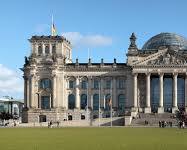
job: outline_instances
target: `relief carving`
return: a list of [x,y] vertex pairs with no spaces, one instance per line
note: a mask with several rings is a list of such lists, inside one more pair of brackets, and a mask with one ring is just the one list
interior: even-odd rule
[[156,60],[152,60],[148,61],[148,63],[146,64],[151,65],[183,65],[187,63],[185,59],[180,57],[179,56],[174,54],[175,55],[167,53],[166,54],[159,56]]

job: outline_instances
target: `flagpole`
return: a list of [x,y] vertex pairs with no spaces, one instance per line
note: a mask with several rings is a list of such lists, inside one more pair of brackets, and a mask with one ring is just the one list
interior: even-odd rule
[[100,126],[100,98],[101,90],[100,92],[101,87],[101,83],[99,81],[99,128]]
[[50,17],[52,17],[51,20],[52,18],[51,22],[52,20],[51,25],[51,36],[55,36],[53,34],[53,15]]
[[88,109],[88,95],[89,97],[88,92],[89,84],[88,83],[88,79],[87,82],[87,120],[89,120],[88,116],[89,118]]
[[112,95],[113,97],[112,92],[112,84],[113,86],[112,81],[111,79],[111,101],[110,110],[111,122],[111,128],[112,126],[112,119],[113,121],[112,114],[112,100],[113,102]]
[[106,105],[105,107],[106,99],[104,94],[104,111],[105,109]]

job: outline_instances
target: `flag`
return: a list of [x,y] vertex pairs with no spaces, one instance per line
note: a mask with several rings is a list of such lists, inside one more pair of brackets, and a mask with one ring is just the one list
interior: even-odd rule
[[57,34],[57,33],[54,23],[53,18],[53,14],[52,17],[52,21],[51,30],[51,34],[52,36],[56,36]]
[[52,36],[56,36],[57,34],[57,32],[54,24],[53,22],[51,29],[51,34]]
[[112,105],[112,99],[110,97],[108,104],[111,108]]

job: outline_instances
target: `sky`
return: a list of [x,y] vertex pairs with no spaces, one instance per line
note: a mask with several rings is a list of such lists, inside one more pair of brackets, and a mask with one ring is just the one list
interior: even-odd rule
[[126,63],[126,55],[129,44],[129,38],[132,32],[135,32],[137,39],[137,45],[140,49],[147,40],[153,36],[162,32],[172,32],[187,37],[187,0],[18,0],[14,1],[10,0],[2,0],[0,4],[0,52],[0,97],[7,95],[17,98],[23,99],[23,74],[19,69],[23,67],[24,61],[24,56],[29,56],[31,51],[30,44],[28,40],[32,35],[50,35],[51,17],[53,15],[58,35],[62,35],[71,41],[73,48],[73,62],[77,57],[80,62],[88,62],[88,50],[93,63],[94,62],[100,62],[101,58],[103,58],[105,62],[113,62],[114,57],[119,62]]

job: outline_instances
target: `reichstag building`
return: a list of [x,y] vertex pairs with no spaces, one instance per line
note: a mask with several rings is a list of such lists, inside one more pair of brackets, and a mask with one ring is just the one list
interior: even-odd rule
[[179,109],[185,109],[187,105],[187,40],[182,36],[172,33],[161,33],[149,39],[140,50],[136,44],[136,37],[133,32],[130,38],[130,42],[127,55],[127,61],[123,63],[118,63],[116,59],[110,63],[105,63],[102,58],[100,62],[96,63],[89,59],[87,63],[82,63],[76,58],[76,62],[72,62],[72,53],[71,44],[64,36],[33,36],[29,39],[31,46],[31,53],[29,57],[25,57],[25,63],[22,69],[24,73],[24,100],[25,106],[23,112],[23,122],[43,122],[47,121],[82,120],[98,118],[99,114],[104,118],[110,117],[112,108],[112,116],[117,116],[134,115],[139,112],[144,113],[157,113],[161,114],[166,112],[173,113]]

